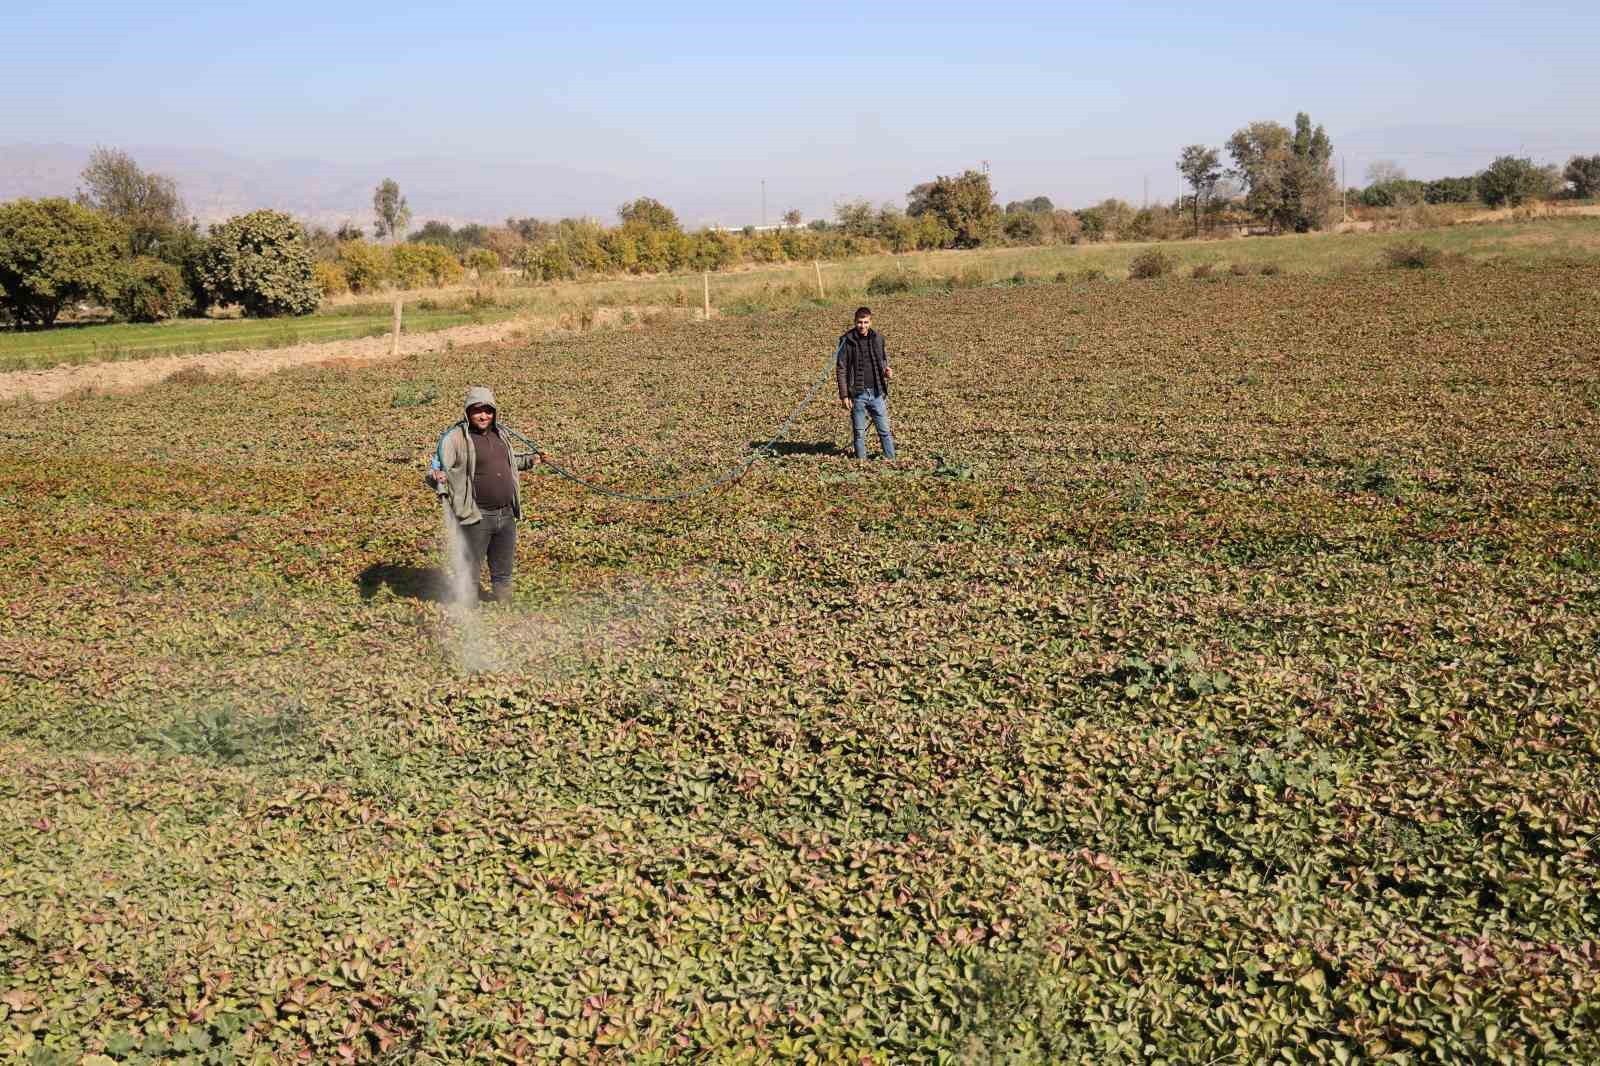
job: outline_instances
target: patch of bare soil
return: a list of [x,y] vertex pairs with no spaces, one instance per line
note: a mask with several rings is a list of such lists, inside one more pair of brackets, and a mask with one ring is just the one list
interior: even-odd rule
[[[304,344],[271,349],[253,349],[90,364],[0,373],[0,401],[11,401],[26,397],[47,401],[82,390],[110,393],[132,392],[183,373],[235,374],[241,376],[257,376],[289,368],[310,365],[363,366],[391,359],[391,336],[367,338]],[[462,326],[425,333],[401,334],[399,355],[436,351],[451,346],[493,343],[530,330],[527,322],[510,321]]]

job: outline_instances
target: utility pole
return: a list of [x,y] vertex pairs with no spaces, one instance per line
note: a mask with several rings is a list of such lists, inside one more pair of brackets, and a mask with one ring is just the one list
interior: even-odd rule
[[764,178],[761,181],[761,224],[764,229],[767,224],[767,213],[766,182]]
[[1348,207],[1347,203],[1348,187],[1345,158],[1342,153],[1340,158],[1341,188],[1341,221],[1348,221]]
[[1147,210],[1149,206],[1149,178],[1147,173],[1143,178],[1143,196],[1142,207]]

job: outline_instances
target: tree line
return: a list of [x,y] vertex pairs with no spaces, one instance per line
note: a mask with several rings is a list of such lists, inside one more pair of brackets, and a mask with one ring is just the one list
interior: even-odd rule
[[374,189],[372,239],[353,221],[331,231],[267,209],[238,215],[201,233],[172,178],[147,172],[123,151],[96,148],[75,198],[20,199],[0,205],[0,318],[20,327],[51,327],[66,307],[98,303],[128,321],[154,322],[230,304],[256,316],[310,313],[326,296],[455,283],[469,274],[489,280],[509,270],[534,283],[610,274],[721,270],[739,264],[840,259],[879,252],[1124,240],[1167,240],[1198,235],[1221,224],[1256,223],[1271,232],[1320,230],[1336,219],[1342,200],[1375,207],[1472,202],[1515,205],[1560,194],[1586,198],[1600,195],[1600,155],[1571,157],[1564,170],[1505,155],[1477,174],[1420,183],[1386,160],[1370,167],[1365,188],[1340,191],[1334,174],[1332,142],[1303,112],[1290,127],[1271,121],[1255,121],[1237,130],[1222,149],[1195,143],[1182,148],[1176,166],[1190,191],[1173,202],[1137,208],[1115,197],[1076,211],[1057,207],[1045,195],[999,205],[986,172],[973,169],[913,186],[903,207],[858,200],[836,204],[834,218],[803,224],[799,211],[787,211],[777,229],[684,229],[673,210],[646,196],[620,206],[614,226],[591,219],[508,218],[499,226],[428,221],[412,232],[412,209],[396,182],[387,178]]

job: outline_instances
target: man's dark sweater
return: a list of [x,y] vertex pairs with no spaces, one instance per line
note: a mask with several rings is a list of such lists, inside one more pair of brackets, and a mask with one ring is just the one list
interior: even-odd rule
[[848,400],[866,391],[874,391],[887,399],[888,393],[888,359],[882,336],[873,328],[864,337],[855,328],[841,336],[837,358],[837,380],[841,400]]
[[474,474],[472,482],[473,496],[479,508],[496,509],[513,507],[515,497],[515,476],[508,447],[490,425],[491,429],[483,433],[471,428],[469,436],[476,455]]

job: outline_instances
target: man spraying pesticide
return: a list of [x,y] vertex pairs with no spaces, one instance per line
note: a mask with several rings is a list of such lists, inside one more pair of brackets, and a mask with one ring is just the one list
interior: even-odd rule
[[548,458],[542,451],[519,453],[512,448],[512,437],[498,422],[494,393],[485,386],[473,386],[466,391],[463,419],[448,428],[439,438],[427,479],[442,500],[448,537],[453,547],[456,588],[459,599],[476,591],[483,562],[489,563],[493,599],[502,605],[511,599],[515,546],[515,524],[522,516],[518,472],[528,470]]

